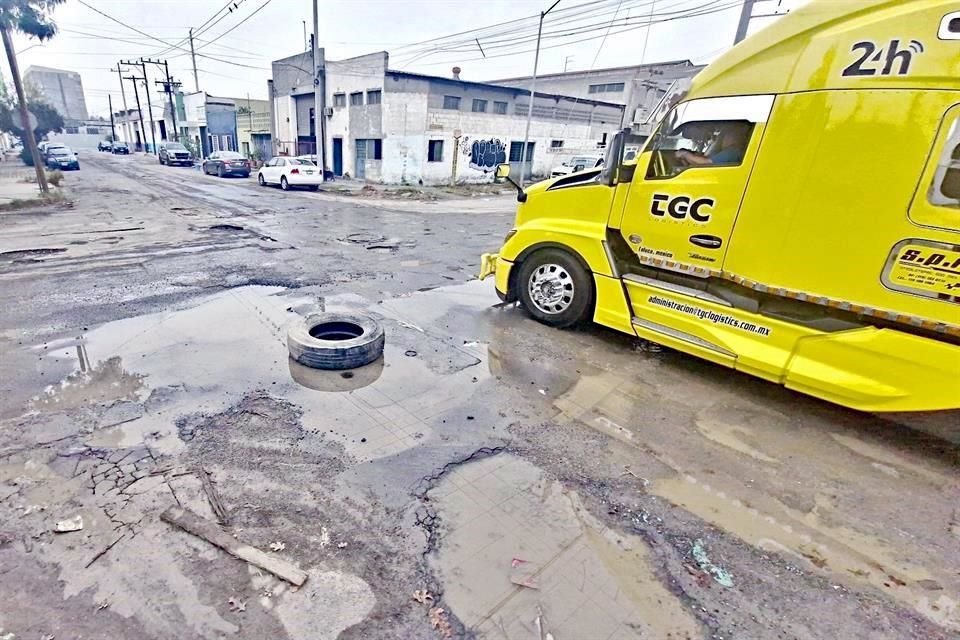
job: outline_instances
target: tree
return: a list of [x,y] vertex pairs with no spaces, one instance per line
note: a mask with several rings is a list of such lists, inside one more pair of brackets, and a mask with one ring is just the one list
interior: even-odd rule
[[41,192],[46,195],[49,190],[34,136],[29,123],[29,115],[27,102],[13,44],[11,32],[16,31],[43,41],[52,38],[56,33],[56,26],[50,15],[55,7],[62,4],[64,0],[0,0],[0,30],[16,91],[21,120],[21,129],[25,134],[23,142],[30,151]]
[[[32,130],[36,140],[40,140],[50,132],[61,132],[64,126],[64,120],[57,110],[51,105],[45,102],[39,97],[29,96],[27,102],[28,111],[33,114],[37,121],[37,126]],[[15,115],[19,110],[19,105],[12,97],[4,101],[0,95],[0,130],[9,132],[22,139],[26,136],[19,118]]]

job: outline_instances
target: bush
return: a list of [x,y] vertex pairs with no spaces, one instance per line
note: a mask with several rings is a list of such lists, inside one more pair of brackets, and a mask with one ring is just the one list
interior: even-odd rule
[[64,174],[58,170],[53,170],[48,172],[47,173],[47,179],[48,183],[54,186],[59,187],[64,178]]
[[30,167],[34,166],[32,155],[29,148],[25,144],[20,152],[19,156],[21,160],[25,165]]

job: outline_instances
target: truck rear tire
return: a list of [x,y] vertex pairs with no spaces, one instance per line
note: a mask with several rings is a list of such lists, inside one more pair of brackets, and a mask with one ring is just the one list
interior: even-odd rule
[[561,249],[550,248],[536,251],[522,262],[516,283],[518,296],[526,311],[537,320],[550,326],[566,328],[587,320],[594,303],[594,288],[591,275],[573,255]]

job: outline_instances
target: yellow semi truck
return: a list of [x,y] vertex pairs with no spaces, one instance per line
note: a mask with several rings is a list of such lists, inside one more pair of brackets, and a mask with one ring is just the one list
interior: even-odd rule
[[[519,300],[534,319],[559,328],[590,320],[845,406],[873,412],[960,409],[960,0],[813,0],[736,46],[699,73],[636,156],[623,151],[637,140],[627,128],[611,140],[604,166],[519,188],[516,219],[499,252],[482,256],[481,279],[494,274],[497,292],[505,301]],[[509,166],[501,166],[497,174],[509,177]]]

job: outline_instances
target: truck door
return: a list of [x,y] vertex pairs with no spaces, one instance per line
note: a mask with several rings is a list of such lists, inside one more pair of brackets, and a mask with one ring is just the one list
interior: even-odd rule
[[705,277],[721,269],[731,233],[774,99],[773,95],[759,95],[699,99],[679,104],[668,113],[638,160],[621,222],[621,233],[642,263]]

